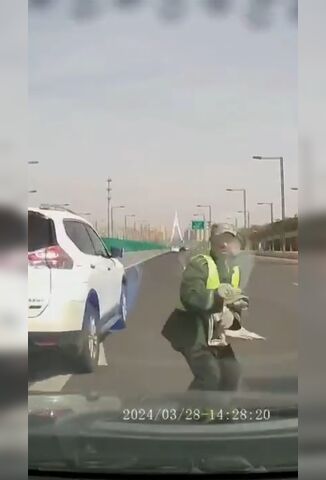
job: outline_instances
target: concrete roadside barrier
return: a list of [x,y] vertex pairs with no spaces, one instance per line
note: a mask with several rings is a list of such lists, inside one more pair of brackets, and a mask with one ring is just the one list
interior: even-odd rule
[[281,262],[285,262],[289,264],[298,264],[299,258],[298,252],[290,252],[270,251],[266,251],[262,252],[256,251],[252,252],[255,257],[261,261],[266,261]]
[[298,260],[298,256],[299,257],[297,250],[296,252],[291,252],[271,251],[265,251],[261,252],[258,251],[254,252],[256,256],[268,257],[275,258],[282,258],[287,259]]

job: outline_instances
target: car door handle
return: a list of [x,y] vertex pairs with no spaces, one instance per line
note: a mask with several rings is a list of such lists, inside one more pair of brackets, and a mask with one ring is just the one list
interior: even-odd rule
[[111,269],[111,267],[107,267],[107,270],[110,271]]
[[96,268],[95,264],[90,264],[90,268],[95,269]]

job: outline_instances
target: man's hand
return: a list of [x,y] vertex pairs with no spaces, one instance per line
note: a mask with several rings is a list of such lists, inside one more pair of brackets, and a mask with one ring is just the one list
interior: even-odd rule
[[229,308],[234,312],[236,312],[241,313],[243,309],[244,310],[248,309],[249,305],[249,298],[246,296],[243,295],[231,305],[229,305]]
[[236,288],[231,286],[231,285],[226,283],[222,283],[218,289],[217,292],[220,297],[224,299],[225,304],[233,304],[237,301],[243,296],[240,288]]

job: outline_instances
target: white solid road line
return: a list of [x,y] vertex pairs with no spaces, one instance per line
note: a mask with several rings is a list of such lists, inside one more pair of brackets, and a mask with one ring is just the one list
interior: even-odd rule
[[[71,377],[71,373],[66,375],[60,375],[56,376],[43,380],[35,382],[27,389],[31,392],[60,392],[64,387]],[[108,366],[108,364],[103,344],[101,342],[100,346],[99,359],[98,366]]]
[[31,392],[60,392],[66,383],[67,383],[71,376],[72,375],[69,374],[65,375],[58,375],[45,380],[35,382],[30,386],[28,390]]
[[99,355],[99,360],[98,365],[101,366],[108,366],[108,364],[104,348],[103,343],[100,344]]

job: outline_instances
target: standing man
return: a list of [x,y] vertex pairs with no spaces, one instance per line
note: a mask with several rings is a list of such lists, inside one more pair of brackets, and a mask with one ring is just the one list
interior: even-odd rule
[[242,295],[240,287],[242,280],[242,270],[237,263],[237,258],[241,250],[241,239],[237,232],[232,226],[223,224],[219,225],[214,224],[211,229],[210,238],[211,249],[209,253],[197,255],[191,259],[183,274],[180,291],[181,308],[177,308],[170,316],[162,331],[163,336],[170,341],[173,348],[183,354],[193,374],[194,378],[189,387],[190,390],[236,390],[240,379],[240,369],[231,346],[227,344],[223,335],[224,329],[236,329],[240,328],[241,309],[247,305],[247,299]]

